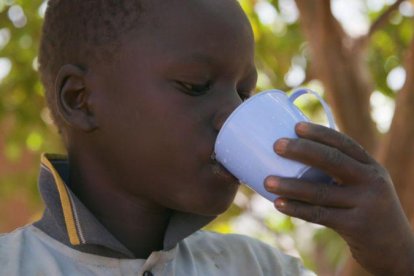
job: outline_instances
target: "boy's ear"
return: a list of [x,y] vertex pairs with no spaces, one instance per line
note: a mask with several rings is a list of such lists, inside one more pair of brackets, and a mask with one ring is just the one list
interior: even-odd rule
[[87,132],[91,132],[97,128],[90,99],[91,92],[86,85],[86,79],[85,81],[86,71],[76,65],[71,64],[67,64],[61,67],[57,75],[55,86],[57,111],[64,122],[72,128],[78,129]]

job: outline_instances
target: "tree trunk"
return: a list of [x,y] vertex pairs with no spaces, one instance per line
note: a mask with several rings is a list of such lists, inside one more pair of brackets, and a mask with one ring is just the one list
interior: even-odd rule
[[387,134],[379,150],[379,161],[387,168],[391,175],[399,195],[401,202],[412,225],[414,225],[414,206],[413,202],[414,190],[414,125],[413,121],[414,115],[414,38],[406,55],[405,67],[406,71],[406,81],[404,86],[397,96],[396,103],[396,109],[390,130]]
[[[403,0],[399,0],[374,23],[366,37],[359,39],[353,39],[346,35],[339,23],[332,14],[329,0],[295,0],[301,15],[300,19],[302,28],[310,46],[311,57],[314,67],[314,75],[321,80],[327,92],[327,98],[332,107],[341,131],[351,136],[373,154],[377,156],[379,161],[387,168],[390,173],[404,209],[412,225],[414,225],[414,205],[412,200],[414,193],[414,163],[414,124],[411,120],[414,116],[414,38],[407,55],[406,62],[407,80],[402,90],[398,93],[395,113],[391,127],[384,139],[380,140],[375,126],[370,117],[370,108],[369,99],[374,87],[365,58],[365,48],[371,34],[378,28],[386,22],[389,15]],[[370,275],[353,260],[349,259],[340,275]]]
[[355,47],[352,39],[345,34],[342,28],[333,16],[331,12],[330,2],[323,0],[295,0],[301,15],[300,19],[302,27],[310,47],[314,72],[315,76],[323,82],[327,94],[327,98],[334,112],[338,126],[342,131],[355,139],[371,153],[376,149],[378,137],[377,131],[368,111],[370,110],[370,104],[369,100],[373,87],[367,66],[364,63],[362,47]]

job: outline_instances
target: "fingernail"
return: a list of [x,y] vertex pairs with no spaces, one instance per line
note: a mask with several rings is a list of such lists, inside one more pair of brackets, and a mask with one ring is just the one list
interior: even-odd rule
[[308,131],[309,127],[307,123],[303,122],[299,122],[296,126],[296,132],[299,134],[304,134]]
[[277,179],[273,177],[271,178],[270,178],[266,181],[265,186],[266,190],[271,191],[273,191],[278,187],[279,183]]
[[277,209],[280,210],[281,210],[285,209],[286,205],[286,200],[282,199],[278,199],[276,200],[276,204],[275,204]]
[[280,154],[285,152],[287,147],[289,143],[289,140],[285,138],[284,138],[277,140],[276,146],[275,148],[276,152]]

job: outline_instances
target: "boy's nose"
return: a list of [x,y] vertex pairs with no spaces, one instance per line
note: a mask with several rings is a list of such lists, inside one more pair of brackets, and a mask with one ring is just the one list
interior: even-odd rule
[[222,102],[218,105],[218,108],[213,121],[214,128],[217,132],[221,129],[223,125],[226,120],[230,115],[242,102],[241,98],[240,97],[237,93],[232,93],[232,95],[228,97]]

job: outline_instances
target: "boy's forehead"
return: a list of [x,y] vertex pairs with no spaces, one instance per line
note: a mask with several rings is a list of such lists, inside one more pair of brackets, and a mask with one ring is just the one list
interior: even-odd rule
[[[142,28],[137,28],[137,32],[124,37],[123,41],[124,51],[120,52],[121,59],[128,62],[132,62],[143,57],[147,60],[157,61],[160,66],[179,60],[185,63],[195,63],[214,64],[220,56],[227,54],[232,57],[235,47],[244,49],[244,60],[253,68],[254,43],[252,30],[247,17],[236,0],[147,0],[143,6],[145,15]],[[240,60],[240,57],[233,57],[234,60]],[[224,49],[230,49],[225,54]]]
[[149,12],[158,13],[164,11],[184,11],[184,12],[188,9],[192,9],[193,11],[204,12],[214,11],[221,12],[224,14],[228,14],[230,12],[234,12],[240,9],[240,3],[236,0],[171,0],[167,1],[163,0],[145,0],[143,4],[144,8]]
[[158,0],[150,0],[147,6],[147,18],[150,26],[159,27],[164,26],[163,22],[171,23],[174,27],[174,22],[178,23],[182,22],[186,23],[189,27],[193,26],[193,23],[208,25],[218,21],[228,26],[232,26],[240,28],[241,23],[247,27],[250,26],[246,16],[242,10],[237,0],[172,0],[168,1]]

